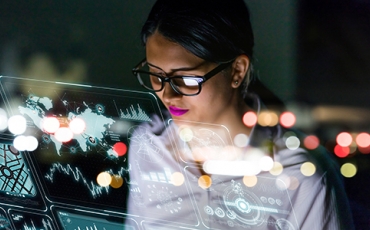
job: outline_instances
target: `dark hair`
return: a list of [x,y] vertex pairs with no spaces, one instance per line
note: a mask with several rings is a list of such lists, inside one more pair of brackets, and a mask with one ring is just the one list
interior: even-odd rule
[[141,34],[142,41],[145,46],[147,38],[157,30],[164,36],[170,40],[182,46],[195,55],[207,61],[218,63],[231,60],[241,54],[245,54],[252,60],[253,52],[254,39],[250,21],[248,8],[243,0],[233,0],[229,1],[223,0],[157,0],[152,9],[142,29]]

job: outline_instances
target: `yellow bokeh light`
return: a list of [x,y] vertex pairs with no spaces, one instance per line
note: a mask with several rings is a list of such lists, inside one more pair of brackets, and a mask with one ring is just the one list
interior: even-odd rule
[[316,172],[316,168],[314,164],[310,162],[306,162],[302,164],[300,170],[303,175],[309,177],[307,176],[311,176]]
[[278,162],[274,162],[272,169],[269,170],[270,174],[275,175],[273,176],[277,176],[279,175],[283,172],[283,168],[282,164]]
[[111,175],[107,172],[102,172],[98,174],[97,178],[97,182],[100,186],[105,187],[110,185],[112,180],[112,179]]
[[198,180],[198,184],[202,189],[206,189],[210,187],[212,184],[212,180],[210,176],[206,175],[202,175]]
[[174,172],[171,176],[171,180],[172,184],[176,186],[180,186],[183,185],[183,184],[185,180],[184,175],[180,172]]
[[279,119],[276,113],[272,112],[264,111],[258,115],[258,123],[262,126],[274,126],[278,124]]
[[111,181],[110,186],[113,188],[120,188],[123,184],[123,178],[119,175],[114,175],[111,177]]
[[181,140],[185,142],[187,142],[191,141],[194,135],[192,130],[188,127],[184,126],[185,127],[180,127],[179,135]]
[[256,176],[244,176],[243,179],[243,183],[248,187],[253,187],[257,184],[258,180]]
[[357,167],[354,164],[350,163],[346,163],[342,165],[340,169],[342,175],[347,178],[350,178],[356,175],[357,171]]

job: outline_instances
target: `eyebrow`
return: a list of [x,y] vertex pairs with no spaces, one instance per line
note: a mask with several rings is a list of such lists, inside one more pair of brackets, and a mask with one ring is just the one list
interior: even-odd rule
[[[175,72],[182,71],[189,71],[197,69],[198,67],[204,64],[205,63],[200,63],[200,64],[194,67],[182,67],[174,69],[171,69],[171,73],[170,71],[171,74]],[[152,67],[156,68],[162,71],[167,74],[163,69],[157,66],[152,64],[147,61],[147,64]]]

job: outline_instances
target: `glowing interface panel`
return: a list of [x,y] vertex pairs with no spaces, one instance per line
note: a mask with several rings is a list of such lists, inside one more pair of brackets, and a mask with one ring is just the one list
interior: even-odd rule
[[233,142],[226,127],[218,125],[204,124],[173,120],[169,122],[164,119],[156,99],[152,94],[147,93],[60,83],[1,77],[0,82],[1,105],[8,117],[21,116],[25,119],[26,128],[24,132],[11,135],[14,139],[31,140],[33,136],[37,141],[35,149],[17,142],[0,142],[0,202],[5,211],[0,223],[7,224],[15,229],[198,229],[297,229],[298,226],[286,187],[276,177],[262,173],[250,180],[244,176],[221,175],[209,173],[204,170],[202,163],[207,161],[240,159],[241,155],[233,146]]
[[[61,229],[76,229],[80,226],[89,227],[96,229],[123,229],[138,229],[133,225],[123,219],[122,215],[126,215],[127,198],[130,185],[129,180],[130,166],[127,159],[131,133],[142,124],[150,122],[153,114],[162,117],[157,101],[152,94],[147,93],[69,84],[7,77],[0,77],[0,107],[6,114],[9,121],[17,116],[25,119],[25,131],[9,133],[11,122],[7,130],[1,130],[2,137],[0,147],[0,203],[7,211],[13,225],[11,229],[55,229],[53,221]],[[87,212],[76,213],[66,211],[51,215],[50,208],[56,204],[68,208],[75,208],[97,212],[104,212],[107,218],[87,214]],[[27,145],[31,137],[37,141],[33,150]],[[113,213],[121,217],[121,221],[111,221]],[[14,127],[21,126],[20,122],[13,125]],[[20,210],[11,209],[15,207]]]

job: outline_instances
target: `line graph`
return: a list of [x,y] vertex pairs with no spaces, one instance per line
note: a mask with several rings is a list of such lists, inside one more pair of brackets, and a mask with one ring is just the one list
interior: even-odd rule
[[[101,186],[95,183],[94,181],[87,179],[78,167],[73,167],[69,164],[65,165],[65,166],[58,162],[57,163],[53,163],[51,167],[50,168],[48,173],[46,173],[45,178],[52,183],[54,183],[55,173],[60,173],[69,176],[74,180],[83,184],[88,190],[94,199],[103,195],[104,191],[108,196],[110,190],[110,186]],[[114,173],[112,169],[109,170],[105,172],[107,172],[111,175],[118,175],[122,177],[123,177],[128,173],[129,169],[122,167],[117,171],[119,172],[115,173]]]

